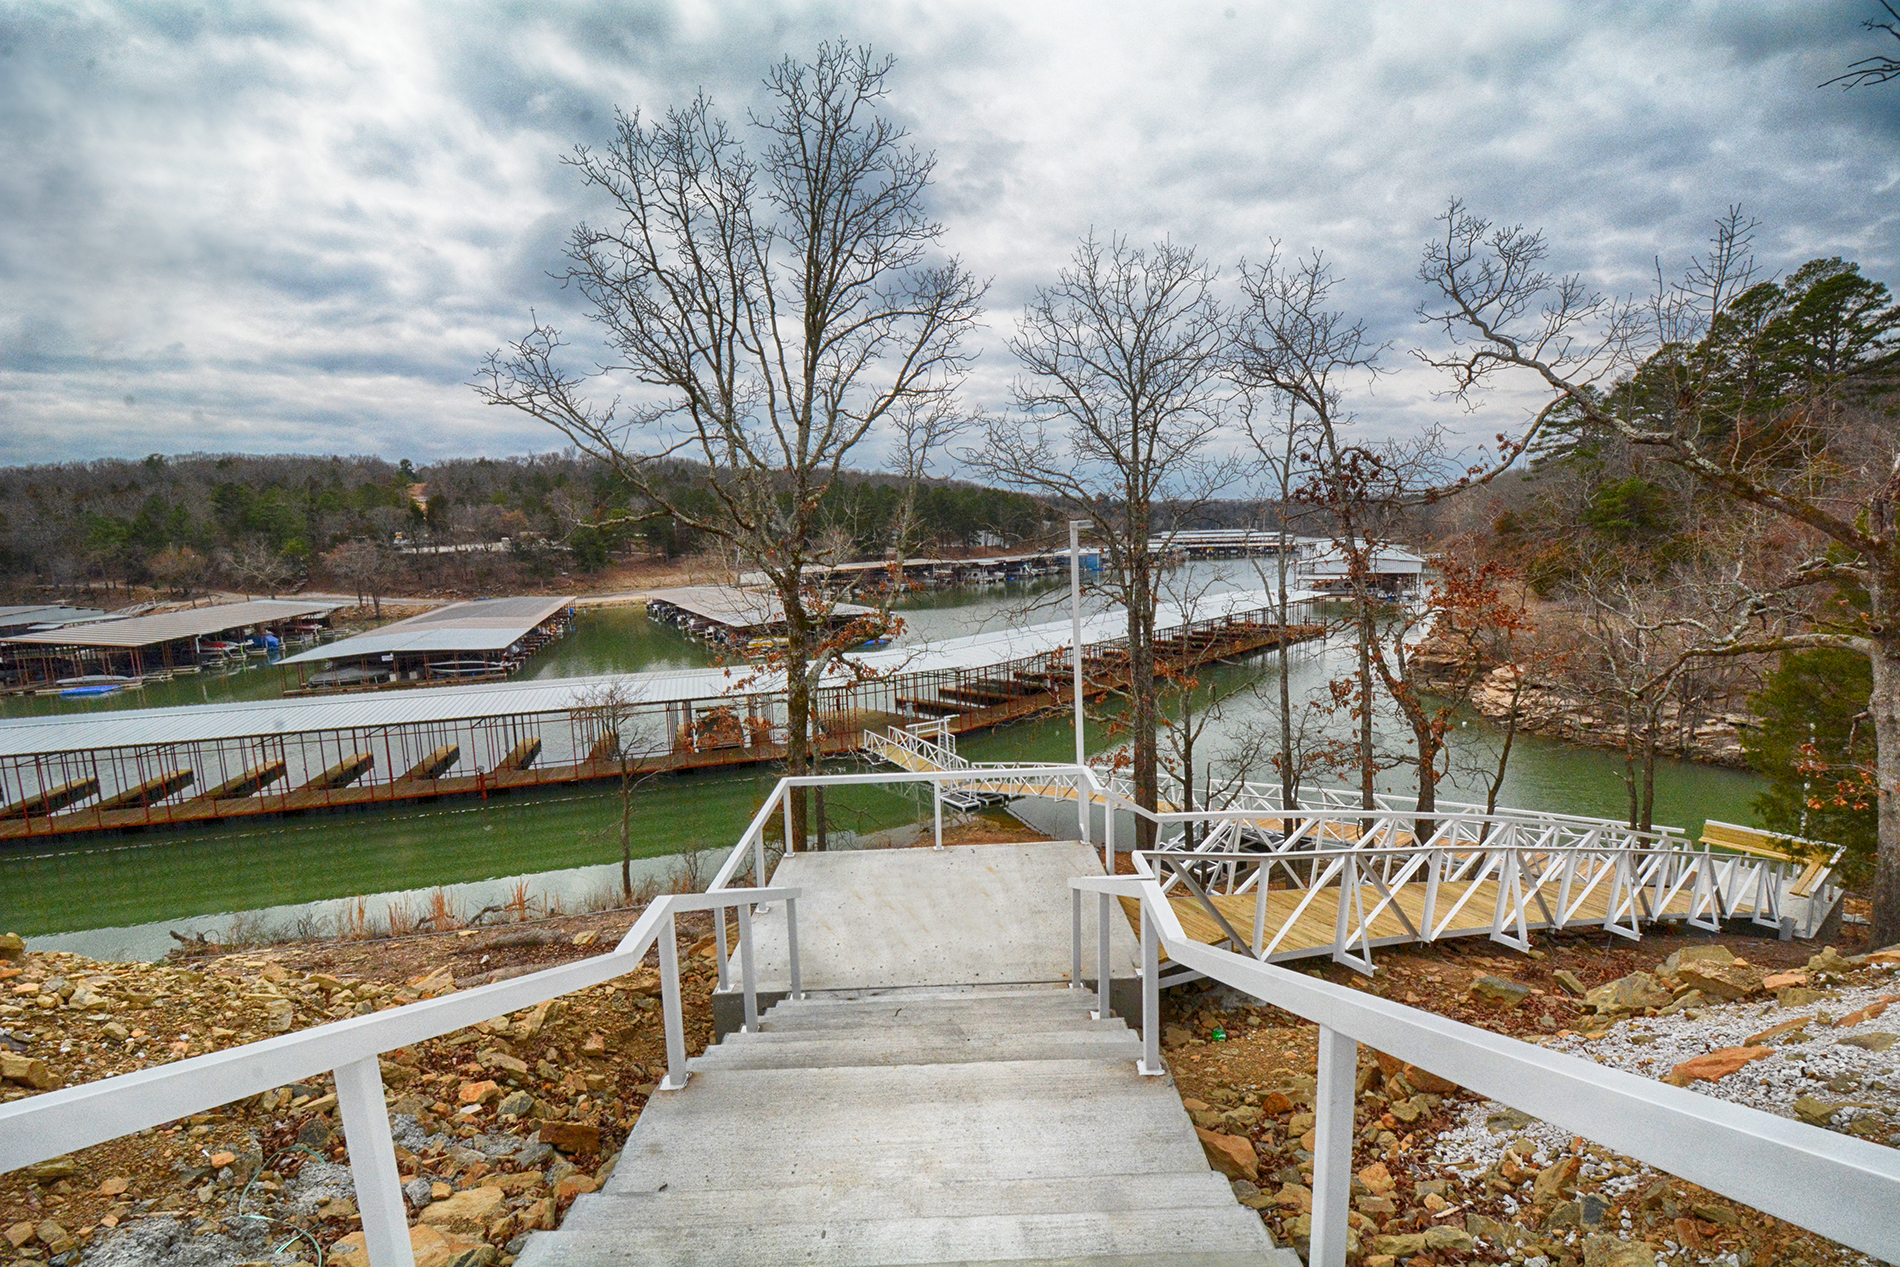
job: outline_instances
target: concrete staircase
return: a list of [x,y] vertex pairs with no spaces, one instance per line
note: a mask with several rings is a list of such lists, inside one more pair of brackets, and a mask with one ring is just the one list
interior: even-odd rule
[[1237,1203],[1226,1180],[1211,1172],[1170,1079],[1137,1076],[1138,1038],[1119,1020],[1090,1019],[1091,994],[1056,987],[977,986],[843,991],[779,1003],[762,1017],[758,1033],[734,1034],[691,1063],[692,1079],[682,1091],[655,1095],[641,1117],[606,1188],[577,1200],[559,1230],[532,1236],[518,1267],[614,1267],[621,1264],[763,1267],[1058,1263],[1079,1267],[1299,1267],[1292,1250],[1275,1250],[1257,1214]]

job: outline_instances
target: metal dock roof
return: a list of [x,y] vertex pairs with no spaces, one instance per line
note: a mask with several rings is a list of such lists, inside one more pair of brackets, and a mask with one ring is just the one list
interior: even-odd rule
[[575,602],[574,597],[531,596],[457,602],[367,632],[284,658],[280,665],[357,659],[394,653],[437,653],[503,650],[519,640],[544,621]]
[[[733,628],[751,628],[781,624],[784,620],[783,603],[775,593],[759,588],[710,585],[658,589],[647,592],[648,601],[670,604],[701,618]],[[833,615],[849,618],[873,614],[874,608],[841,602],[833,605]]]
[[112,619],[3,638],[0,643],[63,646],[142,647],[307,616],[325,614],[342,605],[336,601],[318,602],[284,600],[257,600],[120,619]]
[[[783,672],[735,666],[383,692],[361,695],[282,699],[0,720],[0,757],[392,726],[561,711],[588,705],[588,695],[614,683],[624,687],[631,703],[648,705],[775,694],[783,690]],[[1067,648],[1072,625],[1063,620],[852,656],[861,667],[888,678],[927,672],[980,669]],[[1178,606],[1164,603],[1157,611],[1157,632],[1165,632],[1191,620],[1206,620],[1267,607],[1272,600],[1266,591],[1247,591],[1207,596],[1186,616]],[[1117,608],[1084,619],[1084,644],[1125,637],[1127,615]],[[855,675],[839,667],[830,685],[849,685]],[[1306,590],[1288,594],[1293,603],[1323,596]]]

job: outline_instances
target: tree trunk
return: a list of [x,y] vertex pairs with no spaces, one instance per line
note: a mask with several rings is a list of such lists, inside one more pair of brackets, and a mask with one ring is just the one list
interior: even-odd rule
[[[1158,714],[1155,695],[1154,607],[1145,525],[1139,533],[1130,531],[1130,582],[1128,598],[1129,660],[1129,682],[1134,740],[1132,777],[1136,804],[1151,811],[1158,810]],[[1147,818],[1137,816],[1137,848],[1154,849],[1157,826]]]
[[632,809],[632,796],[633,790],[631,774],[623,758],[621,784],[621,809],[620,832],[623,856],[621,874],[624,899],[630,899],[632,894],[630,871],[631,857],[630,824]]
[[[1286,553],[1290,543],[1283,518],[1276,553],[1277,586],[1276,605],[1280,627],[1277,654],[1279,673],[1279,703],[1282,809],[1293,809],[1297,802],[1299,775],[1294,763],[1293,710],[1290,682],[1289,607],[1286,596],[1288,577]],[[1285,498],[1283,494],[1280,514],[1284,514]]]
[[[1194,771],[1193,754],[1194,733],[1191,726],[1192,716],[1191,689],[1183,689],[1181,698],[1180,725],[1181,782],[1183,798],[1181,809],[1186,812],[1192,812],[1196,806],[1192,788]],[[1191,821],[1183,824],[1183,836],[1185,847],[1191,850],[1195,847],[1196,835],[1195,824]]]
[[[1876,755],[1878,843],[1872,891],[1872,948],[1883,948],[1900,942],[1900,630],[1891,619],[1876,621],[1886,636],[1876,639],[1870,656],[1873,687],[1869,702],[1876,740]],[[1875,584],[1872,602],[1877,619],[1899,595],[1882,602],[1884,585]]]
[[[787,730],[785,763],[788,776],[797,777],[809,773],[809,748],[811,695],[806,675],[808,656],[808,631],[804,612],[797,593],[780,587],[780,596],[786,616],[787,640],[785,663],[786,685]],[[807,789],[801,787],[789,791],[791,805],[790,838],[785,844],[788,851],[805,848],[808,837]]]
[[1376,779],[1373,724],[1372,642],[1375,632],[1369,596],[1365,595],[1362,579],[1357,600],[1359,608],[1358,633],[1358,670],[1360,723],[1359,748],[1360,776],[1362,809],[1375,809]]

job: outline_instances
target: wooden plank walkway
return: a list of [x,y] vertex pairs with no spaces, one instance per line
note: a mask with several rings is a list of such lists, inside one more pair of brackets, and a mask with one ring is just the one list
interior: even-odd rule
[[[1319,890],[1269,957],[1274,960],[1330,955],[1336,945],[1340,888],[1330,887]],[[1498,882],[1488,880],[1477,882],[1446,882],[1439,884],[1436,911],[1439,922],[1475,887],[1473,894],[1439,937],[1489,936],[1498,899]],[[1397,888],[1394,903],[1374,918],[1366,934],[1374,946],[1410,943],[1419,940],[1412,930],[1423,927],[1427,885],[1415,881]],[[1186,935],[1205,945],[1225,944],[1228,935],[1193,895],[1171,894],[1169,898]],[[1310,893],[1304,889],[1273,889],[1268,892],[1264,942],[1271,945]],[[1211,894],[1211,901],[1234,930],[1250,938],[1257,914],[1257,894]],[[1568,921],[1572,927],[1602,922],[1608,913],[1611,885],[1607,879],[1588,895]],[[1530,885],[1526,885],[1525,928],[1535,930],[1552,926]],[[1691,896],[1686,892],[1646,919],[1686,917],[1690,912]],[[1542,898],[1554,913],[1560,895],[1558,883],[1543,885]],[[1138,929],[1139,907],[1134,898],[1120,898],[1125,914]],[[1381,899],[1369,885],[1362,889],[1365,911],[1369,912]],[[1358,924],[1358,913],[1349,911],[1349,931]],[[1393,907],[1401,908],[1413,927],[1409,929]]]

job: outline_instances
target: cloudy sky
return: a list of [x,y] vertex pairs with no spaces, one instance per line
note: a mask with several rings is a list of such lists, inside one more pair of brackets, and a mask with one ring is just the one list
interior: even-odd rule
[[1393,433],[1437,419],[1483,434],[1506,417],[1461,418],[1404,355],[1418,341],[1416,261],[1435,214],[1454,193],[1490,217],[1546,228],[1560,264],[1624,291],[1703,246],[1713,218],[1734,202],[1762,221],[1756,250],[1771,269],[1839,253],[1888,284],[1900,283],[1900,87],[1816,88],[1859,56],[1894,50],[1860,28],[1876,0],[1793,3],[1517,3],[909,4],[314,4],[56,4],[0,0],[0,464],[196,451],[379,453],[389,458],[547,451],[559,437],[520,415],[483,406],[467,384],[482,355],[525,329],[529,310],[574,329],[582,319],[551,281],[566,230],[591,209],[560,155],[606,138],[615,108],[665,108],[703,86],[733,115],[754,102],[769,64],[840,34],[898,56],[889,108],[940,161],[932,197],[951,249],[994,285],[971,404],[1002,405],[1012,370],[1002,341],[1028,293],[1051,278],[1085,229],[1191,242],[1217,262],[1322,247],[1344,279],[1340,299],[1393,344],[1394,373],[1356,403],[1368,428]]

